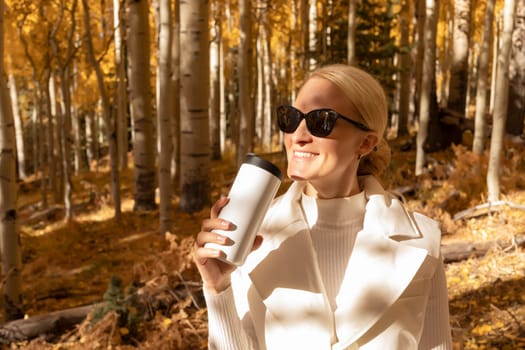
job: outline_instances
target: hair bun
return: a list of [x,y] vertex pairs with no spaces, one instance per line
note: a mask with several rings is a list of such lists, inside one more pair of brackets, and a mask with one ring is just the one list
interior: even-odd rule
[[357,173],[359,176],[364,175],[373,175],[379,177],[382,173],[388,166],[390,162],[391,156],[391,151],[390,147],[385,139],[381,138],[380,142],[376,146],[377,150],[375,149],[371,152],[361,159]]

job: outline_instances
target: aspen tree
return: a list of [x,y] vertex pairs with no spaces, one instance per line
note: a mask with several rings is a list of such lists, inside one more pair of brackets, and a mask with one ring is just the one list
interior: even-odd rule
[[180,136],[181,142],[181,190],[179,207],[182,211],[189,212],[199,211],[210,202],[210,184],[209,175],[210,163],[209,128],[209,35],[208,27],[209,13],[209,0],[194,0],[180,3],[180,46],[185,49],[181,54],[180,76],[181,80],[181,132]]
[[16,229],[17,211],[17,193],[15,135],[14,124],[10,100],[4,78],[4,1],[0,0],[0,151],[0,255],[2,259],[2,291],[5,320],[12,320],[22,316],[21,277],[21,263],[20,240]]
[[505,0],[504,5],[504,11],[503,28],[501,40],[501,48],[499,52],[497,63],[496,86],[496,94],[494,103],[493,124],[490,146],[490,150],[487,177],[488,202],[498,202],[500,195],[500,182],[501,160],[503,149],[503,139],[505,131],[506,113],[507,112],[509,84],[508,76],[513,27],[514,27],[515,0]]

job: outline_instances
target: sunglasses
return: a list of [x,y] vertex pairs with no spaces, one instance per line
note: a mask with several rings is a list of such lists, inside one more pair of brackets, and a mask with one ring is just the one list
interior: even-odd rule
[[335,125],[337,119],[342,119],[359,129],[365,131],[372,131],[367,126],[342,115],[335,111],[327,108],[313,110],[307,113],[303,113],[292,106],[287,105],[284,105],[277,107],[277,113],[278,123],[280,130],[286,133],[293,133],[298,127],[302,119],[306,119],[306,125],[308,130],[313,136],[320,137],[326,137],[331,133]]

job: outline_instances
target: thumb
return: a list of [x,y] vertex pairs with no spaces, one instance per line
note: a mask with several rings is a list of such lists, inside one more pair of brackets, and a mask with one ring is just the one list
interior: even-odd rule
[[252,251],[253,251],[259,248],[261,245],[263,241],[263,237],[261,235],[257,235],[255,238],[254,243],[252,247]]

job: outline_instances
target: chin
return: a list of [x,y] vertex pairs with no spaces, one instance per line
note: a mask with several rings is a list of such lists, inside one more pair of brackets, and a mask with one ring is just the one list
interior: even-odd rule
[[305,181],[308,179],[303,175],[299,174],[299,172],[295,171],[288,171],[287,175],[291,180],[298,181]]

